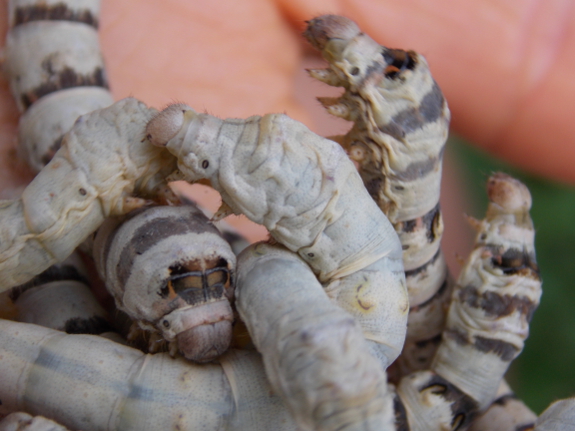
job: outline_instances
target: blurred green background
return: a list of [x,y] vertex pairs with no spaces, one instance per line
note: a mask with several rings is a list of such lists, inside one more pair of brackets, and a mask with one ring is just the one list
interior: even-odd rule
[[523,352],[513,364],[507,375],[508,380],[518,396],[538,414],[554,400],[575,395],[575,261],[575,188],[555,183],[532,176],[491,157],[456,137],[450,139],[449,146],[458,161],[468,193],[472,196],[473,217],[483,218],[487,203],[485,188],[486,181],[491,172],[502,171],[521,179],[529,188],[533,198],[532,216],[536,231],[536,251],[543,281],[543,293],[540,305],[531,321],[530,334]]

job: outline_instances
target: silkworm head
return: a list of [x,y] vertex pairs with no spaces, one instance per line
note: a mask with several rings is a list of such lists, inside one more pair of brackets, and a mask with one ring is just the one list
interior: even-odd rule
[[330,41],[336,45],[340,44],[345,45],[349,40],[353,38],[361,32],[358,26],[351,20],[342,16],[332,15],[322,15],[307,22],[308,25],[303,35],[316,49],[323,51]]
[[499,207],[505,212],[512,213],[529,210],[532,203],[531,196],[528,189],[524,184],[504,173],[496,173],[489,178],[487,186],[488,197],[491,202]]
[[165,146],[170,140],[176,136],[181,129],[184,123],[184,119],[186,112],[193,111],[191,108],[184,104],[172,104],[157,114],[146,126],[146,137],[153,145],[160,146]]

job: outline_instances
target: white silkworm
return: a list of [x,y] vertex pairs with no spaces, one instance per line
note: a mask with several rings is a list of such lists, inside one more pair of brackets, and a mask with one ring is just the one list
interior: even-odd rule
[[166,191],[165,177],[174,169],[175,161],[169,154],[143,141],[145,124],[155,112],[134,99],[125,99],[107,108],[80,117],[72,128],[65,136],[61,147],[53,158],[24,190],[21,199],[14,201],[0,201],[0,212],[3,222],[0,228],[0,269],[3,275],[0,285],[0,291],[24,283],[53,264],[66,258],[90,234],[98,228],[107,216],[123,214],[146,203],[143,199],[132,197],[135,193],[143,197],[158,195]]
[[284,115],[269,114],[262,117],[254,116],[246,120],[234,119],[222,120],[207,114],[199,114],[186,105],[177,104],[166,108],[148,124],[146,131],[149,140],[155,145],[164,146],[178,158],[178,171],[173,177],[193,182],[207,177],[222,197],[223,204],[218,212],[220,216],[230,213],[245,214],[249,219],[266,227],[274,239],[302,257],[314,271],[330,297],[359,321],[366,337],[385,368],[395,359],[401,350],[405,336],[408,305],[401,256],[401,246],[391,225],[367,193],[354,166],[339,145],[316,135],[302,124]]
[[94,244],[94,257],[98,271],[116,302],[117,307],[139,323],[142,328],[150,330],[170,342],[172,353],[177,349],[187,358],[199,362],[212,360],[226,351],[231,343],[234,315],[231,305],[233,298],[233,281],[236,259],[228,243],[195,205],[177,206],[159,206],[137,210],[121,218],[110,218],[99,228]]
[[347,135],[336,138],[358,164],[360,174],[368,191],[381,209],[389,218],[398,234],[403,248],[403,256],[410,307],[406,342],[402,354],[396,364],[403,375],[415,370],[428,368],[441,338],[452,284],[448,279],[446,263],[440,248],[443,225],[439,204],[442,158],[449,127],[450,112],[439,87],[432,77],[425,58],[415,52],[383,47],[359,29],[354,22],[341,16],[325,15],[310,20],[304,35],[329,63],[327,69],[309,70],[311,76],[329,85],[343,87],[346,92],[338,99],[318,98],[330,114],[355,122]]
[[146,355],[139,351],[96,336],[67,334],[34,325],[0,320],[0,410],[0,414],[23,410],[34,415],[42,415],[57,421],[70,429],[122,431],[156,431],[162,429],[214,431],[218,430],[293,431],[297,428],[280,398],[271,394],[259,356],[256,352],[230,351],[215,364],[194,364],[182,358],[175,359],[166,354]]
[[250,247],[239,256],[238,265],[237,300],[238,310],[248,329],[257,348],[262,354],[267,376],[275,392],[280,394],[301,428],[307,430],[394,430],[394,390],[387,386],[385,373],[378,360],[371,355],[359,325],[353,318],[330,300],[307,264],[295,254],[282,247],[261,243]]
[[54,155],[60,145],[64,134],[69,130],[80,115],[111,105],[113,100],[108,88],[97,32],[100,0],[65,1],[61,0],[10,0],[8,10],[10,28],[6,41],[4,69],[9,80],[12,92],[22,114],[19,127],[20,152],[31,167],[38,172]]

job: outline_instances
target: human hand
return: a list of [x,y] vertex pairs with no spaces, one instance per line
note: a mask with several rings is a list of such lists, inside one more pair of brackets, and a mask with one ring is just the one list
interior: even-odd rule
[[[321,13],[338,13],[350,17],[376,40],[387,46],[413,49],[425,55],[451,106],[454,130],[486,150],[534,173],[575,184],[575,172],[570,167],[575,158],[575,146],[570,145],[575,135],[575,126],[569,119],[575,108],[575,90],[570,71],[575,68],[575,33],[569,31],[575,24],[575,2],[571,0],[526,3],[518,0],[504,3],[479,1],[453,3],[443,0],[434,2],[433,7],[407,2],[347,0],[337,2],[333,0],[254,0],[247,2],[216,2],[205,8],[202,2],[172,1],[163,3],[120,0],[102,3],[101,40],[113,93],[116,99],[132,95],[156,107],[178,100],[223,117],[282,112],[304,121],[309,121],[308,114],[295,99],[294,77],[300,65],[304,43],[299,34],[305,20]],[[3,146],[12,146],[17,115],[4,81],[0,95],[0,138]],[[4,151],[2,182],[9,185],[25,180],[16,179]],[[5,35],[6,21],[1,21],[0,32]],[[6,10],[6,0],[0,4]]]

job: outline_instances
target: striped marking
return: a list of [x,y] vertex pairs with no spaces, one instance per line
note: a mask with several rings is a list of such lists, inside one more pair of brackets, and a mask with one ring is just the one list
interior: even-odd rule
[[82,23],[98,29],[98,18],[92,14],[91,10],[85,10],[71,9],[64,3],[60,3],[49,6],[45,4],[39,4],[31,6],[17,7],[14,12],[13,27],[35,21],[68,21]]
[[391,136],[400,141],[404,140],[406,135],[419,129],[427,124],[435,121],[444,116],[444,109],[445,101],[439,85],[435,82],[430,91],[424,96],[419,106],[407,109],[396,114],[389,123],[379,126],[379,130],[384,133]]
[[83,75],[77,73],[71,68],[67,67],[57,72],[54,71],[51,60],[47,59],[42,62],[42,66],[45,70],[49,77],[47,81],[26,93],[21,95],[21,102],[25,110],[29,108],[32,104],[42,97],[57,91],[69,88],[88,86],[95,86],[109,89],[108,83],[103,69],[98,67],[90,74]]
[[460,289],[459,294],[459,300],[466,305],[473,308],[479,308],[485,311],[486,315],[500,317],[508,316],[517,311],[526,317],[526,321],[530,321],[538,305],[529,298],[525,296],[517,295],[501,295],[496,292],[490,291],[480,292],[478,288],[471,285]]
[[207,218],[202,214],[196,213],[187,218],[179,217],[163,217],[154,219],[136,229],[131,239],[124,247],[120,255],[117,267],[117,278],[120,284],[125,284],[130,276],[133,264],[136,257],[145,253],[165,238],[174,235],[179,235],[191,232],[200,234],[206,232],[211,232],[220,235],[215,227],[208,223]]

